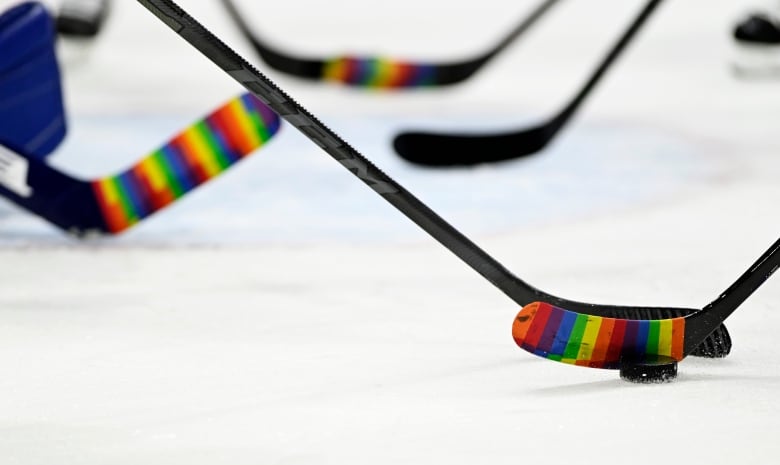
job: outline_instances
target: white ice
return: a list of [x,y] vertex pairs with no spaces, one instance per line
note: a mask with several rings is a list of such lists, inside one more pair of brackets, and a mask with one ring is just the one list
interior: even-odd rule
[[[120,238],[80,243],[3,201],[0,206],[0,464],[424,464],[632,463],[772,464],[780,461],[780,369],[774,328],[780,325],[780,278],[769,279],[728,321],[735,348],[724,360],[685,359],[673,384],[641,386],[620,381],[616,372],[573,367],[536,358],[516,347],[509,332],[517,306],[287,125],[273,141],[246,162]],[[181,4],[379,165],[523,279],[548,292],[572,299],[608,303],[702,307],[728,286],[778,237],[780,81],[738,81],[729,72],[731,26],[750,4],[723,0],[667,1],[573,122],[546,151],[534,158],[488,167],[439,171],[415,168],[396,159],[389,146],[393,133],[402,128],[516,128],[548,118],[564,104],[643,0],[565,0],[546,20],[467,83],[450,89],[399,94],[369,93],[302,82],[267,69],[235,31],[216,1],[192,0]],[[106,31],[93,43],[60,42],[71,125],[69,138],[51,162],[70,172],[92,177],[126,166],[177,129],[242,90],[134,1],[116,1]],[[380,2],[340,1],[239,2],[263,36],[288,50],[318,56],[350,51],[425,59],[458,58],[486,47],[536,3],[486,0],[477,4],[437,0]]]

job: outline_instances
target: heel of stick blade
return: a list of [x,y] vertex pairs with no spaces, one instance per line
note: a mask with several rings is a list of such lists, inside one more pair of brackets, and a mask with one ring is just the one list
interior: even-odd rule
[[[725,325],[721,324],[718,328],[703,341],[690,355],[705,358],[724,358],[730,353],[732,346],[732,341],[729,333]],[[605,312],[603,316],[615,318],[646,319],[667,319],[687,316],[696,310],[691,309],[630,309],[632,310],[609,311]]]

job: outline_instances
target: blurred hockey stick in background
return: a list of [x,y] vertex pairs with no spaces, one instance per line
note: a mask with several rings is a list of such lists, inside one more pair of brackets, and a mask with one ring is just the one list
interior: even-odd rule
[[310,80],[338,82],[349,86],[375,88],[405,88],[452,85],[466,80],[479,70],[489,61],[535,24],[560,0],[545,0],[538,6],[518,25],[492,48],[476,56],[458,61],[436,63],[414,62],[392,59],[345,56],[326,59],[298,57],[273,47],[268,44],[252,31],[242,13],[238,11],[233,0],[222,0],[228,12],[246,38],[265,62],[273,68],[291,75]]
[[569,121],[589,95],[655,10],[662,0],[649,0],[645,6],[608,53],[576,96],[557,114],[541,124],[516,131],[496,134],[478,134],[464,133],[456,134],[421,132],[403,132],[394,139],[394,148],[401,157],[415,164],[430,166],[473,165],[482,163],[503,161],[524,157],[535,153],[546,147]]

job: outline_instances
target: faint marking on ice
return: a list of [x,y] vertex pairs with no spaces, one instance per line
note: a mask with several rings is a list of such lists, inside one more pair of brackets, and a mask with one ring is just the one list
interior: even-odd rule
[[[567,128],[543,153],[521,160],[472,168],[438,170],[415,167],[393,154],[390,141],[398,129],[412,126],[397,119],[329,119],[329,123],[347,140],[382,169],[467,235],[503,233],[518,229],[565,222],[575,218],[613,214],[667,198],[689,186],[705,183],[726,171],[725,162],[702,152],[701,145],[684,137],[645,127],[600,125],[579,121]],[[120,245],[216,245],[245,244],[382,243],[428,240],[421,230],[287,124],[268,145],[220,177],[108,243]],[[127,116],[76,119],[70,127],[77,129],[49,161],[66,172],[87,178],[105,175],[124,168],[157,147],[192,118]],[[74,241],[53,227],[0,199],[0,246],[70,243]],[[449,127],[469,127],[469,121],[448,121]],[[486,127],[501,127],[501,122],[480,121]]]

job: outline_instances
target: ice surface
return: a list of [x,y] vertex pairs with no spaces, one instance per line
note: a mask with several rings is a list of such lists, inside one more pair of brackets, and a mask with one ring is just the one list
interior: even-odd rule
[[[236,168],[117,240],[77,243],[8,204],[0,204],[0,402],[0,454],[2,464],[178,464],[617,463],[776,463],[780,377],[772,328],[779,322],[780,284],[770,279],[729,321],[735,351],[724,361],[684,360],[677,382],[641,387],[620,381],[616,372],[571,367],[535,358],[515,347],[509,332],[518,307],[287,126],[272,143]],[[466,84],[446,91],[380,94],[311,85],[268,71],[270,76],[357,147],[526,281],[559,296],[606,303],[702,306],[724,289],[776,239],[780,224],[777,213],[780,93],[775,82],[744,83],[729,74],[729,28],[745,6],[724,0],[667,2],[575,121],[542,156],[499,166],[441,172],[414,168],[394,158],[388,147],[393,133],[403,127],[518,127],[550,116],[571,95],[598,56],[642,1],[568,0],[527,37]],[[119,169],[240,89],[134,2],[117,2],[104,34],[93,44],[60,43],[73,131],[53,162],[68,172],[90,177]],[[240,2],[269,39],[303,54],[380,50],[396,56],[450,58],[479,50],[504,31],[533,3],[489,0],[478,5],[439,1],[343,2],[284,2],[271,8]],[[214,1],[194,0],[182,4],[245,55],[252,56]]]
[[[710,182],[728,173],[733,162],[701,151],[697,144],[675,135],[640,126],[624,126],[617,137],[614,124],[576,126],[540,157],[475,169],[423,170],[400,159],[392,151],[388,140],[404,123],[383,117],[360,122],[341,117],[330,120],[345,129],[345,137],[440,213],[470,233],[510,233],[519,227],[559,224],[577,218],[629,210],[641,205],[671,198],[693,185]],[[375,243],[420,241],[428,238],[380,198],[373,196],[307,139],[298,136],[291,127],[249,161],[113,242],[125,245],[147,245],[312,244],[332,242]],[[125,168],[165,140],[158,128],[175,127],[177,118],[139,117],[106,118],[90,117],[73,120],[74,132],[51,161],[62,170],[87,180]],[[62,243],[62,233],[3,200],[0,209],[0,246]],[[471,120],[451,121],[449,129],[470,128]],[[507,127],[499,121],[493,127]]]

